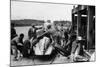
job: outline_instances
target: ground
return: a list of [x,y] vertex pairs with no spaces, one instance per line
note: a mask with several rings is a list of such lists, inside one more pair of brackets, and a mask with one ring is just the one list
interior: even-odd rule
[[[64,63],[71,63],[73,61],[68,57],[66,57],[59,54],[55,55],[53,54],[50,56],[38,56],[27,58],[23,58],[18,61],[14,61],[13,59],[14,57],[15,56],[11,55],[11,66],[15,66],[22,65],[20,66],[25,65],[23,66],[28,65],[38,65],[51,64]],[[89,53],[92,55],[94,52],[94,50],[90,50]],[[93,58],[94,60],[95,56],[95,54]]]
[[[55,60],[54,57],[49,57],[49,56],[36,56],[33,60],[33,57],[31,57],[30,59],[29,58],[27,59],[27,58],[22,58],[21,60],[18,61],[15,61],[13,60],[14,57],[13,57],[13,55],[11,55],[11,66],[17,66],[17,65],[43,65],[43,64],[51,64],[51,61],[54,65],[55,63],[68,63],[68,62],[71,62],[71,60],[68,58],[61,55],[57,55],[55,58]],[[53,61],[54,58],[54,61]],[[53,62],[52,61],[53,61]]]

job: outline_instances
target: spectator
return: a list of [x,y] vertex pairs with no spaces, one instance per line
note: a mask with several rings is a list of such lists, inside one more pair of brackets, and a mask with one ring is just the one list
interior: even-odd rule
[[11,27],[11,40],[15,37],[17,36],[16,31],[14,27],[14,24],[12,22]]

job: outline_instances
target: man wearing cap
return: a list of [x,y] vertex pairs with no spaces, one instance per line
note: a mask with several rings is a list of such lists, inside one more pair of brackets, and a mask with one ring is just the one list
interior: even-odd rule
[[[71,54],[71,57],[72,61],[76,62],[81,61],[89,61],[90,56],[91,57],[90,53],[85,50],[84,48],[84,44],[81,42],[84,42],[84,38],[83,40],[81,36],[78,36],[77,39],[77,41],[73,42]],[[85,55],[86,55],[86,56],[85,57]]]
[[44,30],[45,32],[49,31],[49,32],[53,33],[55,29],[54,23],[52,22],[50,21],[52,20],[47,20],[44,24],[44,26],[43,24]]

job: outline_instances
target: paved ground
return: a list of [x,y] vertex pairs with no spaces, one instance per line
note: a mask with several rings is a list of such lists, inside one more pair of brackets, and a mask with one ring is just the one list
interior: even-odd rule
[[[50,64],[52,62],[52,60],[54,64],[55,63],[66,63],[71,62],[70,59],[69,59],[66,57],[59,55],[59,57],[57,56],[56,55],[55,59],[54,58],[52,55],[52,57],[50,56],[36,56],[33,60],[33,58],[28,59],[30,58],[26,59],[28,58],[24,58],[18,61],[14,61],[13,58],[12,54],[11,56],[11,66],[22,65],[37,65],[46,64]],[[53,58],[54,60],[54,62],[53,60]]]
[[[22,59],[18,61],[14,61],[13,58],[14,58],[12,54],[11,56],[11,66],[25,65],[38,65],[49,64],[53,63],[51,64],[62,63],[71,63],[72,62],[70,58],[57,54],[56,56],[52,54],[51,56],[37,56],[33,57],[26,59],[28,58],[22,58]],[[95,51],[93,50],[89,52],[91,53],[89,54],[91,54]],[[95,57],[96,56],[92,57],[95,58]],[[53,60],[54,58],[54,62]],[[53,61],[53,62],[52,63],[52,61]]]

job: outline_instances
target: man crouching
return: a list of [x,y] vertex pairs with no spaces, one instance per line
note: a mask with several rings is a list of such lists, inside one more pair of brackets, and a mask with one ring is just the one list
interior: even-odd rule
[[11,40],[11,49],[13,53],[14,57],[15,62],[16,61],[22,56],[23,48],[23,42],[24,34],[22,33],[18,36],[17,36]]

